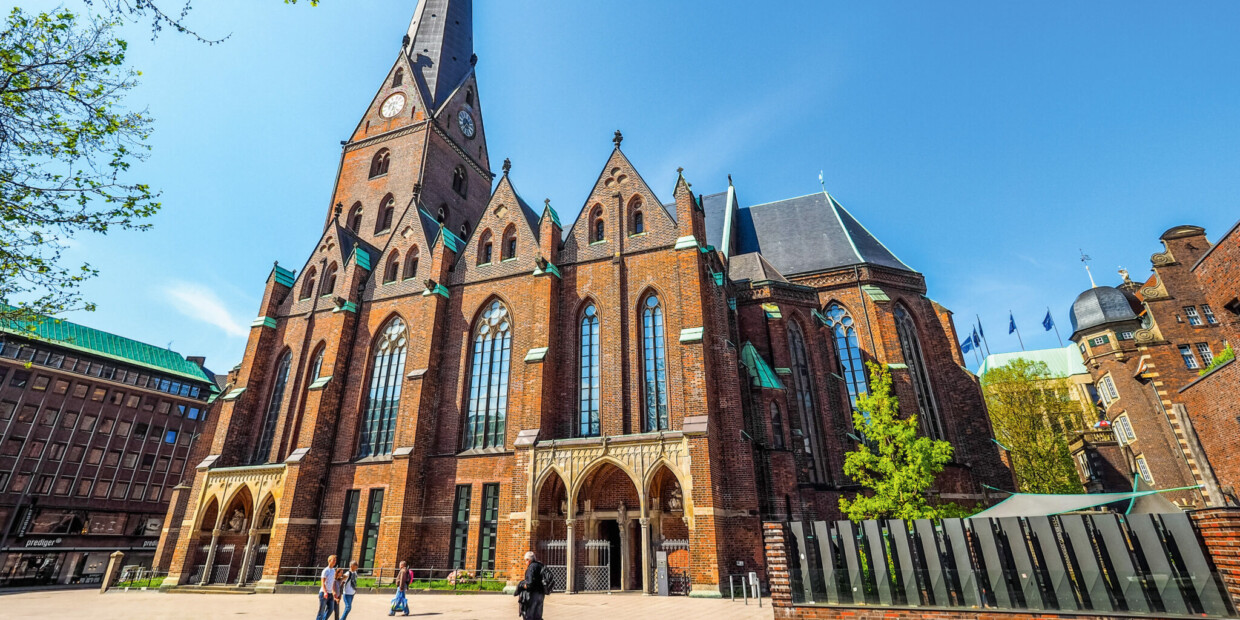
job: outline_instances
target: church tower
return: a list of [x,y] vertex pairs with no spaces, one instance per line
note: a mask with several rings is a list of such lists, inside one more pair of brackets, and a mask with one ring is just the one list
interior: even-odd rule
[[492,180],[474,67],[478,58],[473,53],[472,0],[424,0],[419,5],[394,62],[343,149],[342,160],[327,224],[336,219],[364,242],[381,250],[386,246],[391,232],[410,210],[423,209],[431,219],[461,238],[467,238],[490,194]]

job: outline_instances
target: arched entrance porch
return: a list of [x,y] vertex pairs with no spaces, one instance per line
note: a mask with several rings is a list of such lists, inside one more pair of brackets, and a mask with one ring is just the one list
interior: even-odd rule
[[632,477],[615,462],[602,461],[582,478],[569,504],[572,508],[573,518],[570,522],[572,548],[571,561],[576,589],[585,591],[640,590],[643,582],[640,570],[642,564],[640,519],[644,512],[644,499]]

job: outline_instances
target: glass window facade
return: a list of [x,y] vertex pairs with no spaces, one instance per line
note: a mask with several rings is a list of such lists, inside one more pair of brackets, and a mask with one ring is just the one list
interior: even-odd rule
[[269,462],[271,455],[272,444],[289,376],[292,357],[291,352],[285,352],[280,358],[275,372],[273,386],[268,407],[264,417],[259,439],[251,459],[251,464],[259,464]]
[[362,424],[358,457],[391,454],[393,444],[396,418],[399,406],[407,348],[407,328],[401,319],[394,317],[380,334],[374,355],[368,397]]
[[652,295],[645,300],[642,311],[644,375],[644,417],[643,426],[645,431],[667,430],[669,424],[668,411],[666,354],[664,328],[664,313],[658,297]]
[[600,434],[599,412],[600,408],[600,374],[599,319],[595,305],[588,305],[583,313],[580,328],[580,383],[579,416],[578,435],[583,437],[596,436]]
[[464,449],[503,447],[505,440],[507,399],[512,337],[510,316],[507,308],[498,301],[493,301],[483,313],[474,329],[474,342],[470,372],[470,388]]

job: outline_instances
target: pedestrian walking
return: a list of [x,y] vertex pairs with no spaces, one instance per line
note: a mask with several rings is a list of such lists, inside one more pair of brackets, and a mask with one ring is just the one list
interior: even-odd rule
[[394,616],[397,611],[403,611],[404,617],[410,614],[407,598],[407,591],[411,581],[411,576],[410,572],[406,567],[407,565],[405,561],[400,561],[397,573],[397,591],[396,596],[392,601],[389,616]]
[[339,620],[347,620],[350,612],[354,596],[356,592],[358,572],[358,566],[357,562],[351,562],[348,570],[344,573],[342,581],[342,594],[344,611]]
[[334,607],[333,612],[334,620],[340,620],[340,610],[342,597],[343,581],[345,570],[342,568],[337,568],[335,572],[334,597]]
[[319,609],[316,620],[327,620],[332,614],[336,606],[335,590],[336,584],[336,572],[335,568],[337,561],[337,556],[331,555],[328,559],[328,564],[321,573],[320,578],[320,587],[318,592],[319,604]]
[[544,600],[548,590],[546,578],[543,564],[537,560],[534,551],[528,551],[524,557],[527,566],[524,578],[518,585],[516,595],[518,599],[520,617],[526,620],[542,620]]

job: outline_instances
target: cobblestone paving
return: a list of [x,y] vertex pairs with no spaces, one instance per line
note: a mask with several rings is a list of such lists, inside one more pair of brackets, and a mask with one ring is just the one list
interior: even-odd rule
[[[203,594],[162,594],[154,592],[114,592],[100,595],[97,590],[50,591],[0,593],[0,617],[12,618],[167,619],[201,618],[206,619],[248,617],[274,620],[314,618],[318,603],[313,594],[239,595]],[[630,594],[592,595],[556,595],[548,598],[544,616],[547,620],[637,618],[660,620],[689,620],[699,618],[714,620],[770,620],[773,616],[767,599],[762,607],[724,600],[648,597]],[[500,595],[452,595],[431,594],[410,596],[412,617],[431,620],[517,618],[515,597]],[[388,596],[375,594],[358,594],[349,620],[367,620],[387,617]]]

